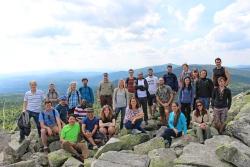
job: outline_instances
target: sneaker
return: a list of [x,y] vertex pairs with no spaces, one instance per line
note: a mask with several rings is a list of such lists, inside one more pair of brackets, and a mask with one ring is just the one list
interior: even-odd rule
[[136,129],[133,129],[131,133],[134,134],[138,134],[142,132]]
[[98,148],[97,144],[96,146],[95,144],[93,147],[93,150],[97,150]]

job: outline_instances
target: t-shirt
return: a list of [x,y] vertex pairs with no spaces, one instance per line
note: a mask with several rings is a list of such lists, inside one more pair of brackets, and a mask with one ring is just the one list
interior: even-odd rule
[[167,85],[164,85],[159,87],[158,88],[156,93],[156,97],[157,95],[161,101],[165,102],[169,101],[170,95],[172,92],[172,91],[171,87]]
[[148,76],[146,79],[148,83],[148,90],[151,95],[155,95],[157,90],[157,84],[159,83],[158,78],[159,77],[153,76]]
[[[146,90],[142,91],[139,89],[137,89],[137,94],[139,98],[147,97],[147,93]],[[144,83],[144,79],[140,79],[142,80],[138,80],[138,86],[145,86]]]
[[71,142],[76,143],[78,139],[78,137],[80,133],[80,127],[79,123],[76,122],[73,126],[69,124],[65,125],[61,131],[60,137],[65,140]]
[[128,102],[128,97],[127,90],[125,89],[121,89],[117,88],[114,90],[113,101],[113,106],[117,108],[126,107]]
[[78,117],[84,117],[88,114],[87,113],[85,110],[86,106],[77,106],[74,111],[74,114]]
[[126,85],[127,83],[127,88],[129,93],[135,93],[135,84],[136,78],[134,77],[132,78],[127,78],[127,82]]
[[92,132],[96,124],[97,126],[99,123],[99,119],[95,117],[91,120],[87,117],[84,117],[82,120],[83,124],[87,125],[86,126],[86,128],[85,129],[90,132]]
[[124,120],[124,123],[129,122],[127,121],[131,120],[131,118],[138,114],[138,113],[143,112],[142,108],[139,108],[135,111],[134,111],[128,107],[127,106]]
[[[57,110],[52,109],[49,111],[44,111],[39,114],[39,122],[43,122],[46,126],[51,126],[49,127],[54,126],[56,125],[56,121],[55,117],[56,117],[59,118],[60,118],[59,114]],[[55,116],[54,115],[53,111],[55,112]]]
[[67,117],[69,109],[68,105],[66,103],[64,106],[60,104],[59,104],[54,108],[57,110],[60,115],[61,120],[65,123],[67,122]]
[[40,113],[42,110],[41,106],[43,101],[45,98],[44,92],[40,90],[36,90],[36,92],[34,94],[30,91],[28,91],[26,92],[24,97],[24,101],[27,102],[27,107],[26,109],[33,112]]
[[112,120],[116,118],[113,116],[112,115],[111,119],[106,118],[102,119],[100,117],[100,121],[101,119],[103,123],[112,123]]

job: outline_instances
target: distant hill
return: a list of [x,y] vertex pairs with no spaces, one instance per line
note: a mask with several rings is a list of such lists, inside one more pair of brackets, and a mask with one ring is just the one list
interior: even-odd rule
[[[102,78],[102,72],[72,72],[64,71],[66,72],[47,73],[49,74],[43,73],[36,74],[16,75],[18,76],[13,75],[10,77],[4,76],[6,77],[0,77],[0,94],[20,93],[24,93],[25,91],[29,89],[28,84],[29,80],[36,80],[38,83],[40,89],[46,91],[49,83],[55,83],[59,92],[64,94],[66,92],[68,85],[71,81],[78,81],[78,87],[81,86],[81,79],[86,76],[89,80],[89,85],[95,89],[98,85]],[[242,91],[246,90],[250,88],[250,67],[248,71],[247,68],[241,69],[243,68],[228,68],[232,76],[232,81],[231,88],[233,89],[233,93],[236,94]],[[116,86],[119,79],[125,78],[129,75],[127,71],[119,71],[115,72],[111,72],[108,77],[113,81]],[[161,77],[166,73],[166,68],[167,64],[163,64],[165,65],[153,66],[152,67],[156,76]],[[190,69],[196,68],[201,69],[205,68],[208,72],[208,76],[211,77],[212,73],[213,65],[197,65],[193,64],[195,65],[190,65]],[[174,73],[179,75],[183,69],[177,65],[173,65],[174,69]],[[147,73],[147,69],[150,67],[146,67],[135,70],[135,77],[139,71],[143,72],[146,77]]]

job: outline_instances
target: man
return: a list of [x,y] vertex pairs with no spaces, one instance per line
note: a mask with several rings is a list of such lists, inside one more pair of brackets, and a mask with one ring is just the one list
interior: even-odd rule
[[[78,142],[79,137],[81,132],[80,130],[80,126],[76,119],[74,115],[70,115],[68,119],[68,124],[64,126],[61,132],[60,136],[60,140],[62,144],[62,148],[67,151],[69,152],[76,158],[83,162],[85,158],[86,159],[87,159],[89,154],[89,151],[85,144],[83,143]],[[81,154],[78,153],[81,152]]]
[[49,88],[46,96],[46,100],[48,100],[52,102],[52,105],[53,107],[57,105],[59,101],[58,99],[59,95],[57,91],[56,90],[55,85],[56,84],[52,83],[50,85],[49,83]]
[[97,142],[96,144],[95,139],[98,139],[99,137],[97,132],[99,121],[99,119],[95,117],[93,112],[95,111],[91,108],[87,108],[85,109],[87,113],[87,117],[84,117],[82,120],[82,132],[86,140],[92,145],[94,150],[98,149]]
[[226,80],[224,77],[220,77],[219,79],[218,77],[218,83],[219,87],[215,88],[213,92],[212,99],[212,105],[214,117],[214,124],[216,129],[218,130],[219,134],[223,134],[225,127],[225,122],[227,118],[227,114],[229,109],[230,109],[232,100],[231,91],[230,89],[226,87]]
[[128,89],[129,97],[129,102],[130,100],[134,95],[135,97],[135,87],[136,77],[134,77],[134,71],[133,69],[129,69],[129,76],[126,80],[126,88]]
[[60,114],[60,118],[63,125],[68,123],[68,115],[69,107],[67,103],[67,98],[64,94],[64,96],[60,96],[59,99],[60,100],[59,103],[55,108],[58,112]]
[[216,58],[215,61],[216,66],[213,70],[213,76],[212,76],[214,84],[214,87],[218,87],[219,86],[218,83],[218,78],[220,77],[224,77],[226,80],[225,86],[228,86],[230,82],[230,75],[227,69],[221,65],[222,63],[221,59],[220,58]]
[[148,83],[148,89],[149,93],[148,102],[149,110],[151,117],[153,117],[156,110],[156,94],[155,96],[158,87],[159,85],[158,77],[154,76],[153,74],[153,70],[154,69],[150,68],[148,70],[148,77],[146,77],[146,79]]
[[177,77],[173,72],[172,64],[171,66],[170,63],[167,67],[167,73],[163,75],[165,76],[163,76],[164,82],[165,84],[171,87],[172,91],[174,97],[173,98],[174,100],[176,93],[177,95],[178,89],[178,81]]
[[87,113],[85,110],[87,108],[87,104],[84,98],[83,100],[82,98],[81,103],[81,104],[76,107],[74,111],[74,115],[75,115],[77,121],[80,122],[81,122],[83,117],[86,117]]
[[169,114],[169,108],[173,98],[173,95],[172,90],[170,86],[164,84],[164,80],[163,78],[159,78],[159,86],[156,92],[156,97],[157,101],[160,106],[159,105],[160,116],[161,122],[163,126],[167,124],[167,122]]
[[[44,92],[40,90],[37,89],[37,85],[36,81],[30,81],[29,83],[30,87],[30,91],[28,91],[25,93],[23,105],[23,112],[27,112],[29,115],[29,119],[32,118],[34,119],[38,132],[39,136],[41,136],[41,130],[39,120],[39,114],[42,110],[41,104],[42,105],[44,98],[45,100]],[[23,133],[21,129],[20,131],[20,137],[19,142],[21,142],[25,139],[25,135]]]
[[210,99],[212,97],[213,87],[214,89],[213,83],[211,79],[207,78],[207,72],[205,69],[201,70],[200,75],[200,80],[199,78],[196,84],[196,99],[199,99],[203,101],[204,106],[207,110],[209,109]]
[[112,107],[112,98],[114,87],[112,83],[113,82],[110,82],[108,77],[108,73],[104,73],[103,76],[104,77],[102,82],[101,82],[97,91],[97,96],[100,98],[98,98],[100,102],[102,108],[104,105],[108,105]]
[[52,102],[50,101],[45,101],[45,111],[42,111],[39,115],[39,120],[41,128],[41,137],[44,148],[44,152],[47,153],[48,153],[48,140],[47,142],[48,136],[58,135],[60,133],[61,129],[61,123],[60,116],[57,110],[53,109],[52,106]]
[[147,80],[143,78],[143,73],[141,72],[138,73],[138,78],[136,82],[135,91],[136,89],[135,94],[135,96],[138,100],[140,104],[142,107],[144,114],[144,119],[146,126],[148,123],[148,119],[147,106],[147,102],[149,94],[148,89],[148,84]]
[[88,85],[88,80],[87,78],[83,78],[82,81],[83,85],[80,89],[79,87],[79,91],[81,95],[81,99],[85,99],[86,101],[86,105],[89,107],[93,107],[94,100],[94,96],[92,88],[91,89]]

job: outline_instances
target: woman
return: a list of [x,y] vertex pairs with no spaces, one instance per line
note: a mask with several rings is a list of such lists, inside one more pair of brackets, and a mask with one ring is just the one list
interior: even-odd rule
[[112,109],[108,105],[104,105],[100,114],[99,125],[99,131],[106,137],[104,138],[108,138],[108,139],[112,137],[115,133],[115,118],[114,118]]
[[191,81],[194,92],[194,98],[193,109],[194,111],[196,107],[195,106],[195,102],[197,98],[196,93],[196,86],[199,79],[199,73],[198,69],[194,69],[192,72]]
[[187,122],[187,127],[189,127],[191,118],[190,113],[191,115],[191,106],[193,105],[194,95],[193,89],[191,84],[191,80],[190,77],[185,77],[184,79],[183,86],[180,91],[179,98],[179,104],[181,104],[181,110],[184,114],[186,116]]
[[179,108],[179,104],[177,102],[173,102],[171,107],[173,112],[170,113],[168,122],[169,126],[170,127],[166,129],[163,134],[162,137],[167,140],[168,147],[170,147],[172,142],[172,137],[176,137],[175,138],[183,136],[184,136],[185,141],[187,138],[186,136],[187,132],[187,128],[186,119],[184,115],[180,110]]
[[195,131],[198,138],[201,144],[204,144],[204,139],[209,139],[211,136],[210,127],[211,123],[209,115],[203,104],[204,103],[200,100],[197,100],[196,103],[196,108],[193,112],[192,119],[192,123],[194,131]]
[[119,114],[121,111],[121,116],[120,129],[124,128],[123,127],[123,124],[125,113],[126,108],[129,101],[129,95],[127,89],[125,87],[125,82],[124,80],[120,80],[118,86],[118,88],[115,88],[113,96],[113,105],[115,112],[115,119],[117,120]]
[[59,95],[57,91],[56,92],[55,86],[52,82],[49,86],[48,91],[46,97],[46,101],[51,101],[52,102],[52,106],[56,106],[58,104],[59,100],[58,101]]
[[141,124],[143,120],[144,115],[143,110],[139,107],[139,103],[137,99],[134,97],[132,97],[129,102],[129,107],[127,107],[125,116],[124,120],[125,128],[128,129],[132,129],[132,133],[136,133],[138,130],[143,133],[147,133],[146,132],[141,126]]
[[69,113],[69,115],[74,113],[75,108],[79,105],[80,105],[81,101],[80,94],[78,90],[76,88],[76,82],[74,81],[70,83],[67,93],[68,99],[69,111],[68,115]]
[[180,88],[183,87],[183,82],[185,77],[191,77],[191,73],[192,73],[189,68],[189,65],[185,63],[182,65],[182,69],[183,69],[179,77],[179,86]]

